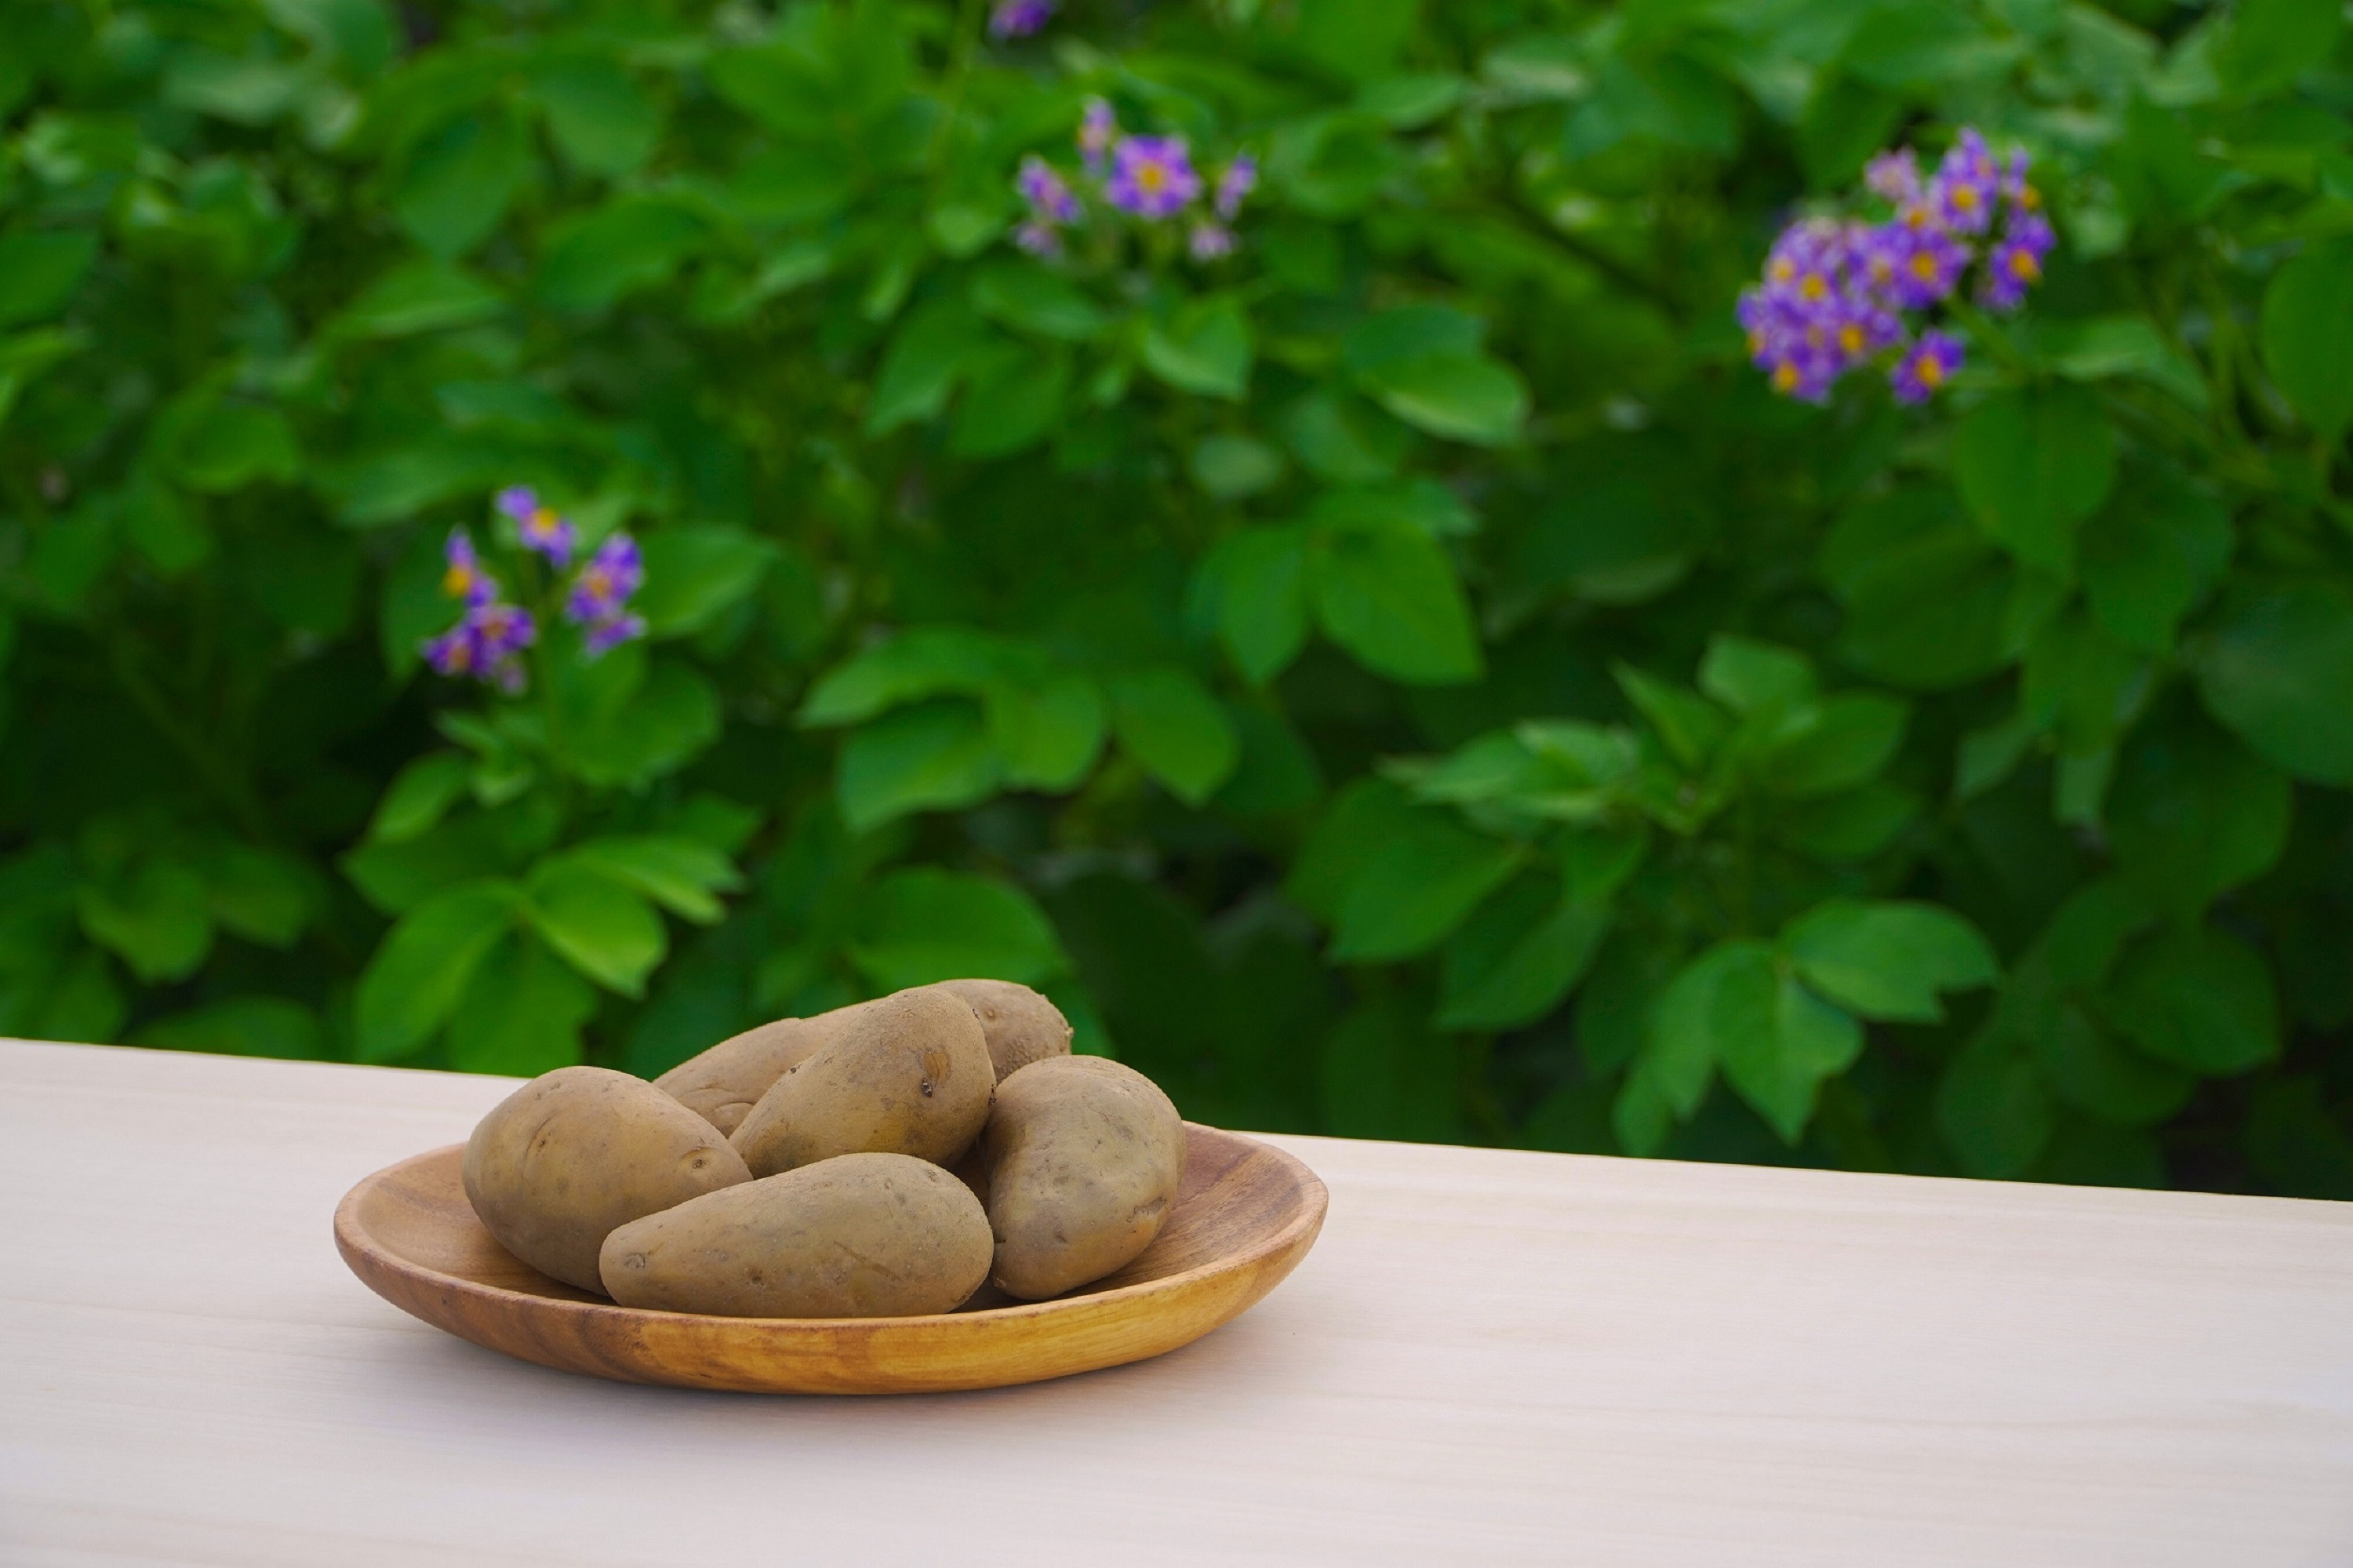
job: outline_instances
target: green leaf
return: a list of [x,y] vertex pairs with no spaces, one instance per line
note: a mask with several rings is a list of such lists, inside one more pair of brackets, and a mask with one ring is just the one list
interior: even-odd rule
[[1286,528],[1246,528],[1223,539],[1200,567],[1204,588],[1214,602],[1217,629],[1238,669],[1254,684],[1263,685],[1290,666],[1303,646],[1307,630],[1306,577],[1309,540],[1304,529]]
[[2133,1127],[2156,1125],[2177,1113],[2194,1093],[2197,1078],[2179,1067],[2153,1060],[2114,1041],[2081,1007],[2070,1004],[2059,1009],[2052,1022],[2030,1035],[2034,1060],[2062,1099],[2088,1115],[2112,1124]]
[[99,236],[93,230],[25,232],[0,240],[0,328],[45,319],[59,311],[79,287],[96,254]]
[[1785,929],[1780,945],[1807,983],[1832,1001],[1869,1019],[1935,1022],[1945,1016],[1937,993],[1989,985],[2000,977],[2000,964],[1983,937],[1962,917],[1940,906],[1920,903],[1834,899],[1823,902]]
[[596,992],[540,942],[519,935],[502,940],[477,965],[451,1020],[447,1037],[449,1060],[459,1071],[530,1077],[582,1062],[581,1028],[596,1011]]
[[902,322],[884,355],[867,408],[865,428],[869,435],[881,435],[902,425],[936,418],[969,365],[991,339],[987,328],[961,296],[939,296],[917,307]]
[[1583,975],[1610,923],[1607,902],[1580,902],[1561,897],[1558,889],[1544,878],[1519,878],[1485,902],[1447,943],[1437,1024],[1445,1029],[1503,1030],[1522,1027],[1552,1013]]
[[2221,578],[2234,544],[2229,514],[2207,491],[2180,474],[2165,474],[2162,482],[2135,486],[2093,522],[2083,535],[2083,568],[2086,597],[2097,623],[2122,644],[2152,654],[2170,653],[2180,621]]
[[1870,678],[1911,690],[1944,690],[1990,674],[2014,654],[2010,622],[2018,574],[1966,521],[1950,491],[1900,490],[1847,510],[1823,546],[1820,570],[1847,612],[1838,651],[1843,662]]
[[[657,658],[642,685],[622,705],[570,720],[563,735],[575,771],[584,781],[599,786],[633,786],[675,769],[718,738],[721,726],[721,700],[709,680],[687,666]],[[607,662],[622,656],[608,653]]]
[[875,986],[889,991],[958,978],[994,978],[1034,986],[1067,972],[1071,964],[1051,925],[1030,895],[1012,885],[987,877],[931,868],[911,868],[891,873],[871,889],[860,905],[849,953],[852,962]]
[[628,175],[642,165],[656,145],[661,128],[659,111],[628,72],[611,59],[587,55],[560,60],[533,73],[533,90],[545,117],[549,133],[565,158],[583,172],[611,176]]
[[1744,968],[1740,984],[1728,982],[1719,991],[1715,1020],[1719,1032],[1718,1057],[1729,1083],[1788,1145],[1796,1146],[1811,1117],[1821,1081],[1851,1067],[1862,1050],[1862,1030],[1853,1018],[1787,975],[1773,978],[1769,993],[1758,993],[1749,980],[1754,969]]
[[1375,962],[1412,957],[1436,946],[1516,870],[1525,856],[1521,846],[1478,834],[1435,812],[1419,812],[1400,825],[1401,831],[1377,845],[1345,884],[1337,903],[1332,957],[1347,962]]
[[1383,76],[1394,66],[1413,34],[1419,8],[1417,0],[1303,0],[1296,12],[1296,47],[1312,61],[1337,76],[1361,81]]
[[1769,1008],[1773,985],[1772,951],[1765,943],[1746,939],[1720,942],[1677,971],[1651,1003],[1636,1071],[1648,1078],[1670,1112],[1685,1120],[1697,1109],[1721,1056],[1725,1026],[1746,1027],[1753,1023],[1761,1007]]
[[1281,454],[1268,444],[1246,436],[1221,433],[1204,438],[1195,448],[1187,468],[1196,484],[1210,496],[1222,501],[1235,501],[1263,493],[1280,481],[1284,471]]
[[1475,445],[1504,446],[1517,440],[1530,407],[1526,386],[1512,368],[1481,355],[1434,353],[1388,362],[1363,375],[1366,389],[1388,410],[1404,421],[1434,435]]
[[2099,1003],[2108,1022],[2150,1055],[2207,1076],[2238,1075],[2277,1054],[2281,1043],[2277,1003],[2271,976],[2261,956],[2237,938],[2211,927],[2168,927],[2127,953]]
[[1801,654],[1777,645],[1729,634],[1718,634],[1711,639],[1697,675],[1701,692],[1738,714],[1754,715],[1787,710],[1811,701],[1817,689],[1811,662]]
[[944,699],[898,709],[856,731],[844,744],[838,758],[836,790],[844,819],[854,832],[863,832],[896,818],[928,810],[955,810],[974,805],[997,791],[1002,780],[999,759],[979,706],[967,700]]
[[1110,320],[1105,312],[1066,277],[1032,261],[1009,260],[992,262],[982,268],[973,282],[972,302],[982,314],[1009,326],[1061,341],[1084,342],[1100,335]]
[[1299,905],[1328,924],[1335,922],[1348,888],[1380,849],[1417,827],[1424,816],[1399,788],[1381,777],[1360,777],[1340,790],[1316,823],[1293,860],[1284,886]]
[[1344,361],[1349,370],[1362,376],[1392,365],[1431,355],[1470,357],[1480,354],[1485,326],[1477,317],[1445,305],[1424,303],[1390,308],[1366,318],[1349,332],[1343,344]]
[[2287,842],[2293,791],[2288,779],[2201,717],[2188,714],[2138,731],[2122,752],[2104,811],[2118,871],[2153,905],[2179,916],[2196,916],[2217,896],[2262,874],[2277,863]]
[[201,966],[211,948],[214,928],[205,884],[193,869],[173,861],[149,858],[123,879],[109,884],[85,883],[78,893],[80,927],[91,939],[120,956],[138,978],[150,983],[185,979]]
[[651,834],[599,838],[582,843],[570,852],[570,859],[648,896],[681,917],[704,924],[716,922],[725,912],[715,894],[740,889],[743,881],[727,855],[693,839]]
[[1231,774],[1239,757],[1238,740],[1221,705],[1191,676],[1172,665],[1114,675],[1110,683],[1113,724],[1124,747],[1151,774],[1187,805],[1202,805]]
[[645,980],[666,954],[669,938],[655,909],[630,886],[580,858],[569,857],[544,863],[531,877],[525,908],[532,927],[556,954],[593,981],[631,998],[642,996]]
[[147,1047],[290,1060],[315,1060],[331,1056],[325,1033],[316,1014],[306,1006],[277,997],[243,996],[191,1009],[147,1025],[139,1032],[133,1043]]
[[2195,662],[2200,691],[2209,710],[2262,757],[2300,779],[2343,788],[2353,784],[2353,592],[2324,577],[2266,586],[2251,586],[2226,602]]
[[949,449],[958,456],[988,460],[1008,456],[1043,440],[1061,420],[1071,373],[1068,354],[1059,349],[1041,352],[1019,345],[1002,345],[972,360],[970,383],[960,403]]
[[1461,1071],[1457,1046],[1450,1038],[1430,1033],[1418,1007],[1395,995],[1380,994],[1366,1001],[1323,1038],[1317,1075],[1322,1124],[1340,1136],[1449,1142],[1461,1136]]
[[2010,1179],[2027,1171],[2051,1139],[2056,1117],[2047,1085],[2034,1065],[2014,1040],[1994,1030],[1981,1031],[1950,1064],[1939,1083],[1934,1110],[1936,1127],[1968,1174],[1984,1178]]
[[582,313],[606,310],[628,292],[664,282],[703,241],[708,225],[694,211],[677,202],[651,197],[624,196],[551,227],[534,285],[538,297],[555,310]]
[[1147,328],[1143,345],[1143,364],[1155,375],[1176,389],[1204,396],[1240,400],[1247,390],[1253,353],[1250,323],[1237,301],[1223,296],[1187,303],[1165,323],[1155,323]]
[[415,906],[393,927],[363,971],[353,1001],[358,1058],[363,1062],[385,1063],[412,1054],[449,1017],[480,960],[514,927],[521,890],[506,881],[473,881],[448,889]]
[[1724,713],[1704,700],[1633,667],[1620,663],[1611,670],[1615,682],[1673,757],[1686,768],[1696,768],[1707,760],[1728,736],[1733,725]]
[[448,261],[474,249],[499,226],[526,176],[530,155],[522,132],[512,114],[498,107],[452,121],[415,146],[392,197],[392,210],[408,233],[427,250]]
[[1953,468],[1960,493],[1986,534],[2025,564],[2064,577],[2073,569],[2075,528],[2105,502],[2116,480],[2116,437],[2092,392],[2072,383],[1999,392],[1963,418],[1953,437]]
[[290,947],[310,921],[313,906],[312,885],[303,864],[286,856],[233,842],[216,845],[203,856],[198,869],[206,885],[208,912],[220,927],[252,942],[280,948]]
[[[2332,445],[2353,422],[2353,357],[2342,350],[2353,337],[2353,238],[2311,242],[2275,273],[2263,297],[2261,323],[2263,361],[2274,383],[2304,419]],[[2273,10],[2314,0],[2273,0]]]
[[179,434],[175,454],[178,475],[189,487],[204,493],[229,493],[259,480],[291,481],[301,467],[296,438],[285,417],[274,408],[246,403],[221,402],[213,406]]
[[797,717],[804,726],[819,727],[859,723],[904,703],[946,694],[976,694],[988,689],[1005,665],[1004,645],[991,635],[950,624],[913,628],[846,661],[818,681]]
[[1103,693],[1092,679],[1071,670],[1049,669],[1006,675],[986,687],[985,708],[990,741],[1001,761],[1007,786],[1059,791],[1075,788],[1093,768],[1104,742],[1108,721]]
[[461,752],[443,750],[414,759],[404,767],[382,795],[367,832],[370,841],[396,844],[413,840],[436,826],[453,804],[465,793],[472,760]]
[[1906,703],[1872,694],[1846,694],[1830,698],[1799,722],[1789,723],[1787,735],[1765,749],[1757,760],[1757,777],[1766,787],[1782,795],[1801,799],[1818,798],[1853,789],[1876,778],[1900,749],[1908,716]]
[[1466,598],[1444,548],[1417,526],[1392,524],[1322,531],[1314,538],[1308,568],[1318,622],[1326,635],[1374,672],[1410,684],[1450,684],[1477,679],[1482,668],[1482,654]]
[[2306,74],[2325,66],[2335,48],[2342,23],[2342,6],[2334,0],[2239,0],[2216,56],[2217,73],[2234,96],[2242,99],[2260,98],[2286,88]]
[[698,525],[661,530],[642,538],[645,583],[631,607],[646,620],[649,633],[657,637],[685,636],[702,630],[756,590],[780,553],[776,544],[739,528],[722,525]]

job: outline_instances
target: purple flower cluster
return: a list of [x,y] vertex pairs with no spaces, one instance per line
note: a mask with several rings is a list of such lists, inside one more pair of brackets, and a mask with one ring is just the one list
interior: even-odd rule
[[[472,539],[464,529],[455,529],[445,543],[442,591],[464,606],[457,625],[421,644],[430,667],[444,675],[472,677],[514,695],[527,683],[522,653],[538,641],[538,621],[531,610],[501,599],[500,584],[483,566]],[[617,533],[603,540],[565,588],[565,619],[583,628],[584,648],[592,659],[646,632],[645,620],[628,609],[628,601],[645,581],[640,548],[630,536]],[[575,524],[546,506],[529,487],[510,487],[496,496],[496,510],[513,525],[519,545],[559,572],[568,567],[580,542]]]
[[642,555],[633,537],[617,533],[599,545],[570,588],[565,609],[565,618],[585,628],[584,644],[593,658],[623,642],[643,636],[647,628],[644,620],[628,609],[628,601],[644,583]]
[[[1122,135],[1111,105],[1098,97],[1088,101],[1075,138],[1083,168],[1108,206],[1155,224],[1181,217],[1208,196],[1208,214],[1195,217],[1187,233],[1187,252],[1204,263],[1230,255],[1238,244],[1231,225],[1259,179],[1258,163],[1247,154],[1237,156],[1209,183],[1196,165],[1183,136]],[[1014,185],[1029,207],[1028,218],[1017,230],[1014,240],[1021,249],[1039,256],[1059,256],[1062,249],[1061,229],[1082,223],[1085,210],[1068,180],[1043,159],[1032,155],[1023,160]]]
[[1952,332],[1926,327],[1915,337],[1905,313],[1930,311],[1950,300],[1983,249],[1977,296],[1989,310],[2010,311],[2021,304],[2056,240],[2021,151],[1999,164],[1978,131],[1964,128],[1931,178],[1923,179],[1914,151],[1906,147],[1873,159],[1864,185],[1893,209],[1884,222],[1807,217],[1784,229],[1768,254],[1762,283],[1743,294],[1737,311],[1755,362],[1779,393],[1820,402],[1841,376],[1865,362],[1895,350],[1888,375],[1899,401],[1922,403],[1960,370],[1963,344]]
[[522,691],[525,678],[520,654],[537,641],[537,626],[530,611],[499,599],[499,586],[481,567],[471,539],[461,530],[452,530],[445,546],[443,592],[462,601],[466,609],[455,627],[421,645],[424,657],[437,672],[448,676],[471,676],[512,694]]
[[1000,41],[1030,36],[1042,29],[1053,16],[1057,7],[1053,0],[998,0],[990,16],[987,26],[990,35]]

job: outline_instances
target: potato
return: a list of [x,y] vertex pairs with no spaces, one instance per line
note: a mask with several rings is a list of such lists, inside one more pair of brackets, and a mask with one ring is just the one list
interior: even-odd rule
[[653,1085],[702,1117],[723,1134],[732,1134],[764,1094],[782,1074],[819,1049],[831,1036],[842,1010],[813,1019],[787,1018],[765,1023],[721,1042],[653,1080]]
[[965,979],[937,982],[935,989],[953,992],[969,1003],[983,1024],[998,1081],[1034,1061],[1070,1054],[1072,1026],[1050,1000],[1029,987],[998,980]]
[[982,1143],[987,1210],[996,1244],[991,1279],[1010,1296],[1033,1300],[1054,1296],[1112,1273],[1139,1255],[1159,1233],[1176,1197],[1185,1161],[1184,1124],[1170,1099],[1143,1074],[1102,1057],[1050,1057],[1020,1069],[1002,1082]]
[[550,1072],[517,1089],[481,1119],[469,1140],[462,1164],[463,1185],[472,1207],[491,1235],[515,1257],[545,1274],[589,1291],[599,1291],[598,1251],[609,1232],[633,1220],[752,1179],[743,1160],[711,1124],[653,1086],[626,1074],[599,1067],[575,1066]]
[[935,1164],[897,1153],[851,1153],[702,1196],[617,1228],[605,1241],[599,1263],[607,1291],[623,1306],[745,1317],[819,1318],[904,1316],[951,1311],[972,1296],[987,1277],[994,1245],[982,1206],[963,1183]]
[[902,991],[860,1006],[825,1046],[782,1075],[739,1126],[732,1142],[755,1177],[770,1176],[843,1154],[864,1152],[902,1153],[943,1165],[952,1164],[968,1149],[987,1120],[996,1079],[983,1028],[969,1004],[951,992],[929,987]]

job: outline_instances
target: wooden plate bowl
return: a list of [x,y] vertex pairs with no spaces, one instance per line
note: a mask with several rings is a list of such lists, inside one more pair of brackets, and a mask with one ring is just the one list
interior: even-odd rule
[[1143,1360],[1182,1346],[1240,1315],[1281,1282],[1314,1243],[1327,1207],[1324,1183],[1291,1154],[1243,1136],[1188,1123],[1187,1160],[1179,1193],[1163,1234],[1129,1266],[1082,1291],[1039,1303],[1015,1303],[990,1288],[956,1313],[906,1318],[801,1319],[730,1318],[623,1308],[543,1276],[508,1255],[480,1224],[461,1188],[461,1145],[420,1154],[364,1179],[342,1200],[333,1221],[337,1246],[349,1267],[375,1292],[410,1314],[477,1344],[551,1367],[622,1381],[753,1392],[858,1393],[965,1390],[1031,1382]]

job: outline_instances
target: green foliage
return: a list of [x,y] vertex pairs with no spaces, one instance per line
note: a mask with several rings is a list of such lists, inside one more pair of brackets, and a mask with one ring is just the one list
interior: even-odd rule
[[[1998,1176],[2353,1193],[2353,62],[2336,3],[1602,7],[1565,0],[1068,6],[1039,41],[992,43],[982,6],[913,0],[574,6],[17,1],[0,71],[0,1033],[525,1074],[586,1059],[652,1074],[747,1023],[957,974],[1031,982],[1204,1119],[1360,1135]],[[2027,312],[1969,320],[1969,368],[1921,410],[1855,379],[1825,408],[1777,400],[1745,363],[1731,309],[1773,228],[1900,139],[1937,149],[1962,122],[2030,149],[2062,241]],[[643,544],[645,640],[591,661],[552,616],[517,694],[431,674],[418,648],[450,624],[441,542],[508,484],[533,485],[594,540],[624,526]],[[1244,151],[1262,164],[1228,260],[1193,260],[1179,224],[1072,227],[1061,260],[1018,250],[1013,171],[1030,154],[1075,169],[1070,137],[1090,94],[1134,131],[1184,134],[1210,175]]]

